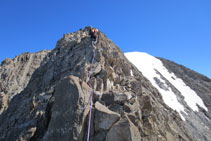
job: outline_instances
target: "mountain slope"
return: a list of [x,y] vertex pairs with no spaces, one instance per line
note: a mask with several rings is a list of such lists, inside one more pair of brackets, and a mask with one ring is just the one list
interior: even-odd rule
[[209,99],[211,98],[210,94],[211,84],[209,79],[204,76],[182,66],[164,59],[156,58],[148,54],[139,52],[134,52],[130,53],[125,54],[127,57],[143,74],[145,76],[151,81],[152,85],[156,87],[160,92],[165,103],[170,107],[180,113],[181,118],[185,121],[187,127],[192,133],[195,138],[200,138],[200,140],[210,140],[211,138],[210,134],[211,124],[210,114],[208,111],[210,103]]
[[4,60],[1,65],[0,68],[0,94],[0,115],[2,111],[6,110],[8,104],[11,100],[16,94],[21,92],[27,85],[34,71],[39,67],[40,67],[41,63],[42,62],[44,57],[50,52],[46,50],[47,51],[43,51],[36,53],[25,53],[21,55],[16,57],[12,60],[9,58]]
[[[138,141],[142,140],[147,141],[157,140],[161,141],[174,140],[184,140],[188,141],[204,139],[200,136],[194,136],[185,121],[181,120],[179,114],[164,103],[161,93],[151,83],[124,55],[120,48],[113,43],[104,33],[100,32],[97,47],[93,47],[89,33],[90,27],[88,27],[83,30],[79,30],[78,32],[65,34],[57,43],[56,48],[44,54],[40,60],[37,68],[33,70],[25,87],[22,87],[22,91],[17,91],[13,94],[5,92],[3,93],[4,97],[8,97],[12,96],[8,103],[6,108],[3,108],[0,117],[0,140],[86,140],[87,136],[88,128],[89,98],[93,88],[94,89],[93,108],[91,124],[90,140],[103,141],[117,140]],[[10,71],[4,68],[10,68],[9,64],[2,63],[1,68],[5,72],[1,74],[1,79],[6,73],[9,77]],[[31,68],[35,64],[29,63],[26,68]],[[90,70],[92,70],[90,81],[88,83]],[[9,83],[13,84],[13,79],[8,79]],[[2,85],[1,92],[5,89],[5,85]],[[13,65],[15,66],[19,64],[20,60]],[[94,55],[94,64],[91,63]],[[187,122],[187,117],[183,114],[183,115]]]
[[185,67],[181,65],[179,65],[171,61],[162,58],[158,58],[163,62],[163,64],[168,70],[168,71],[172,72],[177,76],[181,78],[191,89],[193,89],[204,102],[206,106],[210,111],[211,109],[211,79],[196,72]]

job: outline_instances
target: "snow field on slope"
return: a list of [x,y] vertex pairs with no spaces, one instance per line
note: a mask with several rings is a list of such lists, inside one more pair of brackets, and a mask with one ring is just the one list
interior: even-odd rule
[[[199,110],[197,106],[198,105],[206,110],[207,110],[207,108],[204,104],[201,98],[188,86],[184,83],[182,79],[176,77],[174,73],[169,73],[160,60],[146,53],[138,52],[131,52],[129,53],[125,53],[125,55],[128,59],[130,61],[142,72],[145,77],[149,79],[153,86],[157,88],[161,94],[165,103],[170,107],[175,110],[178,111],[183,120],[184,120],[184,118],[181,113],[183,112],[187,114],[185,111],[185,107],[177,100],[177,97],[171,89],[172,88],[169,88],[165,82],[161,77],[156,71],[156,70],[160,73],[176,88],[177,88],[184,97],[184,99],[189,107],[194,111],[198,111]],[[168,87],[168,90],[165,90],[159,87],[159,86],[154,79],[155,77],[159,79],[164,85]]]

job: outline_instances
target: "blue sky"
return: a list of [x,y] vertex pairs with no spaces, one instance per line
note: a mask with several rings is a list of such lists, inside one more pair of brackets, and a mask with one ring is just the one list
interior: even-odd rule
[[97,0],[0,0],[0,46],[1,50],[0,55],[0,61],[8,57],[12,58],[24,52],[34,52],[46,49],[52,49],[55,47],[56,43],[65,33],[74,32],[88,25],[97,27],[101,30],[121,48],[125,52],[137,51],[146,52],[152,55],[165,58],[186,66],[211,78],[211,19],[211,0],[107,0],[103,1]]

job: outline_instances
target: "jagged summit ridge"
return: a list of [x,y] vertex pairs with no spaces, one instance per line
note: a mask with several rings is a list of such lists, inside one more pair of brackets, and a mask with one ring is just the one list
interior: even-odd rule
[[[87,121],[89,109],[88,105],[91,88],[94,88],[93,110],[93,114],[91,129],[90,140],[102,141],[117,140],[128,140],[132,141],[147,140],[195,140],[185,126],[184,122],[180,118],[178,113],[169,108],[163,101],[160,93],[142,74],[134,65],[130,63],[118,46],[117,46],[103,33],[99,31],[98,43],[96,49],[92,46],[89,32],[91,27],[88,27],[83,30],[70,34],[65,34],[57,43],[56,48],[47,53],[44,58],[40,60],[40,66],[33,72],[27,85],[21,92],[14,95],[7,107],[0,116],[0,139],[9,140],[86,140],[87,134]],[[93,70],[89,84],[87,84],[88,77],[88,73],[91,68],[91,62],[94,52],[96,55],[94,59]],[[8,95],[8,92],[3,95]]]

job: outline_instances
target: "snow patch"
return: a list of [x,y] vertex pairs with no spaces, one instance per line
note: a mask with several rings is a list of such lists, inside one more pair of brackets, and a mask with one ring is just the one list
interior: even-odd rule
[[135,76],[133,74],[133,71],[131,69],[130,72],[131,76]]
[[[161,94],[165,103],[170,107],[175,110],[178,111],[183,120],[184,120],[184,116],[183,118],[182,113],[187,113],[185,112],[185,108],[177,99],[177,97],[171,89],[165,82],[161,77],[160,74],[166,78],[177,90],[181,92],[185,99],[184,99],[189,107],[194,111],[199,111],[198,106],[196,105],[198,105],[206,110],[207,110],[207,108],[204,104],[201,98],[188,86],[184,83],[182,79],[175,77],[177,76],[173,73],[169,73],[160,60],[146,53],[138,52],[133,52],[129,53],[125,53],[125,55],[143,74],[143,75],[149,79],[153,86],[157,88]],[[154,78],[158,78],[160,82],[164,84],[165,87],[168,87],[168,89],[162,89],[156,82]]]

